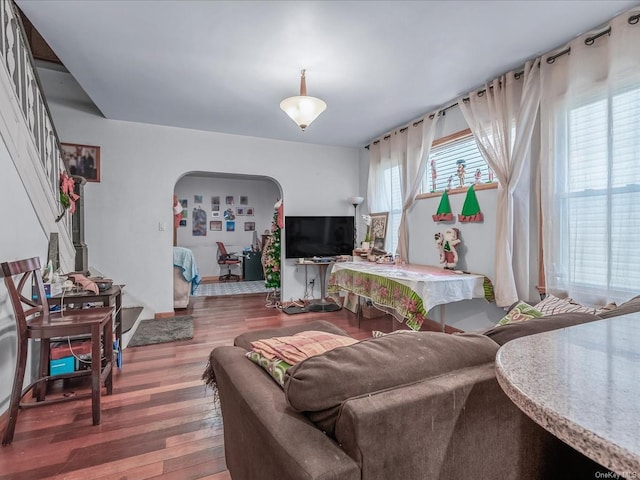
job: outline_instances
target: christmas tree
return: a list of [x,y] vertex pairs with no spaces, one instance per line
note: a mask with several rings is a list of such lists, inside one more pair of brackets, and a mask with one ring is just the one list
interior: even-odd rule
[[434,222],[449,221],[453,220],[453,217],[447,191],[445,190],[442,195],[440,203],[436,213],[432,217]]
[[464,204],[463,205],[462,212],[458,216],[458,221],[463,222],[483,222],[483,215],[480,209],[480,207],[472,184],[468,189]]
[[265,279],[265,285],[267,289],[280,289],[280,280],[281,244],[281,230],[278,224],[278,210],[274,214],[271,229],[271,235],[265,247],[264,257]]

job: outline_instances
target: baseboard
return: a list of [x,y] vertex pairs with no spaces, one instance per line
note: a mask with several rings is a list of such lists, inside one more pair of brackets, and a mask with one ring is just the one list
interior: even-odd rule
[[173,317],[175,316],[175,312],[173,311],[169,312],[159,312],[154,314],[154,319],[166,318]]

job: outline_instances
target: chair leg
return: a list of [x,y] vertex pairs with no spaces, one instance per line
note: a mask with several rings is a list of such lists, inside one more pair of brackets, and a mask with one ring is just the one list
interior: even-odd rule
[[99,425],[101,420],[101,368],[101,329],[100,325],[95,325],[92,329],[91,338],[92,342],[91,361],[91,372],[92,406],[92,411],[93,425]]
[[114,343],[113,334],[113,314],[111,318],[105,325],[103,333],[106,363],[105,368],[108,368],[108,373],[104,381],[107,395],[111,395],[113,390],[113,368],[114,352],[113,347]]
[[23,340],[18,342],[17,361],[8,415],[7,423],[2,441],[2,445],[7,445],[12,442],[15,430],[22,394],[22,389],[26,367],[28,344],[28,340],[25,335]]
[[[38,369],[39,369],[39,378],[42,379],[46,378],[49,374],[50,348],[50,339],[40,339],[40,356]],[[34,386],[33,393],[33,398],[36,398],[39,403],[45,400],[48,383],[47,381],[41,381]]]

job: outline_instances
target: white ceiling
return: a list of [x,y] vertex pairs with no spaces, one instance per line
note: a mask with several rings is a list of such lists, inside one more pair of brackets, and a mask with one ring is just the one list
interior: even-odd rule
[[[106,118],[318,144],[359,147],[381,135],[455,99],[525,61],[560,46],[581,33],[593,29],[640,1],[596,0],[541,1],[270,1],[32,0],[16,2]],[[329,107],[304,133],[278,108],[282,99],[299,93],[300,69],[306,68],[308,94],[324,99]]]

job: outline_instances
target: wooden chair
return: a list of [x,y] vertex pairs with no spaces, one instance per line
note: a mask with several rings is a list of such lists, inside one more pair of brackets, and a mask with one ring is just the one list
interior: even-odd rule
[[241,260],[233,253],[228,253],[223,243],[221,242],[216,242],[219,250],[218,263],[220,266],[225,265],[229,268],[226,274],[219,277],[219,280],[225,282],[234,279],[239,282],[240,276],[236,274],[231,274],[231,265],[236,265],[241,263]]
[[[17,360],[9,409],[9,414],[2,444],[7,445],[12,443],[19,409],[90,397],[92,401],[92,417],[94,426],[101,423],[101,389],[104,384],[107,394],[112,394],[113,332],[112,308],[70,309],[60,312],[50,312],[40,271],[40,260],[36,257],[17,261],[0,263],[0,275],[4,280],[13,307],[17,328]],[[49,375],[50,339],[87,334],[91,339],[91,369],[56,375]],[[91,376],[91,392],[80,395],[45,398],[48,383],[53,380],[78,377]],[[37,379],[32,383],[23,389],[23,385],[26,367],[29,339],[40,339],[40,355]],[[35,401],[23,401],[23,397],[32,390]],[[106,365],[102,368],[101,349],[103,343]]]

